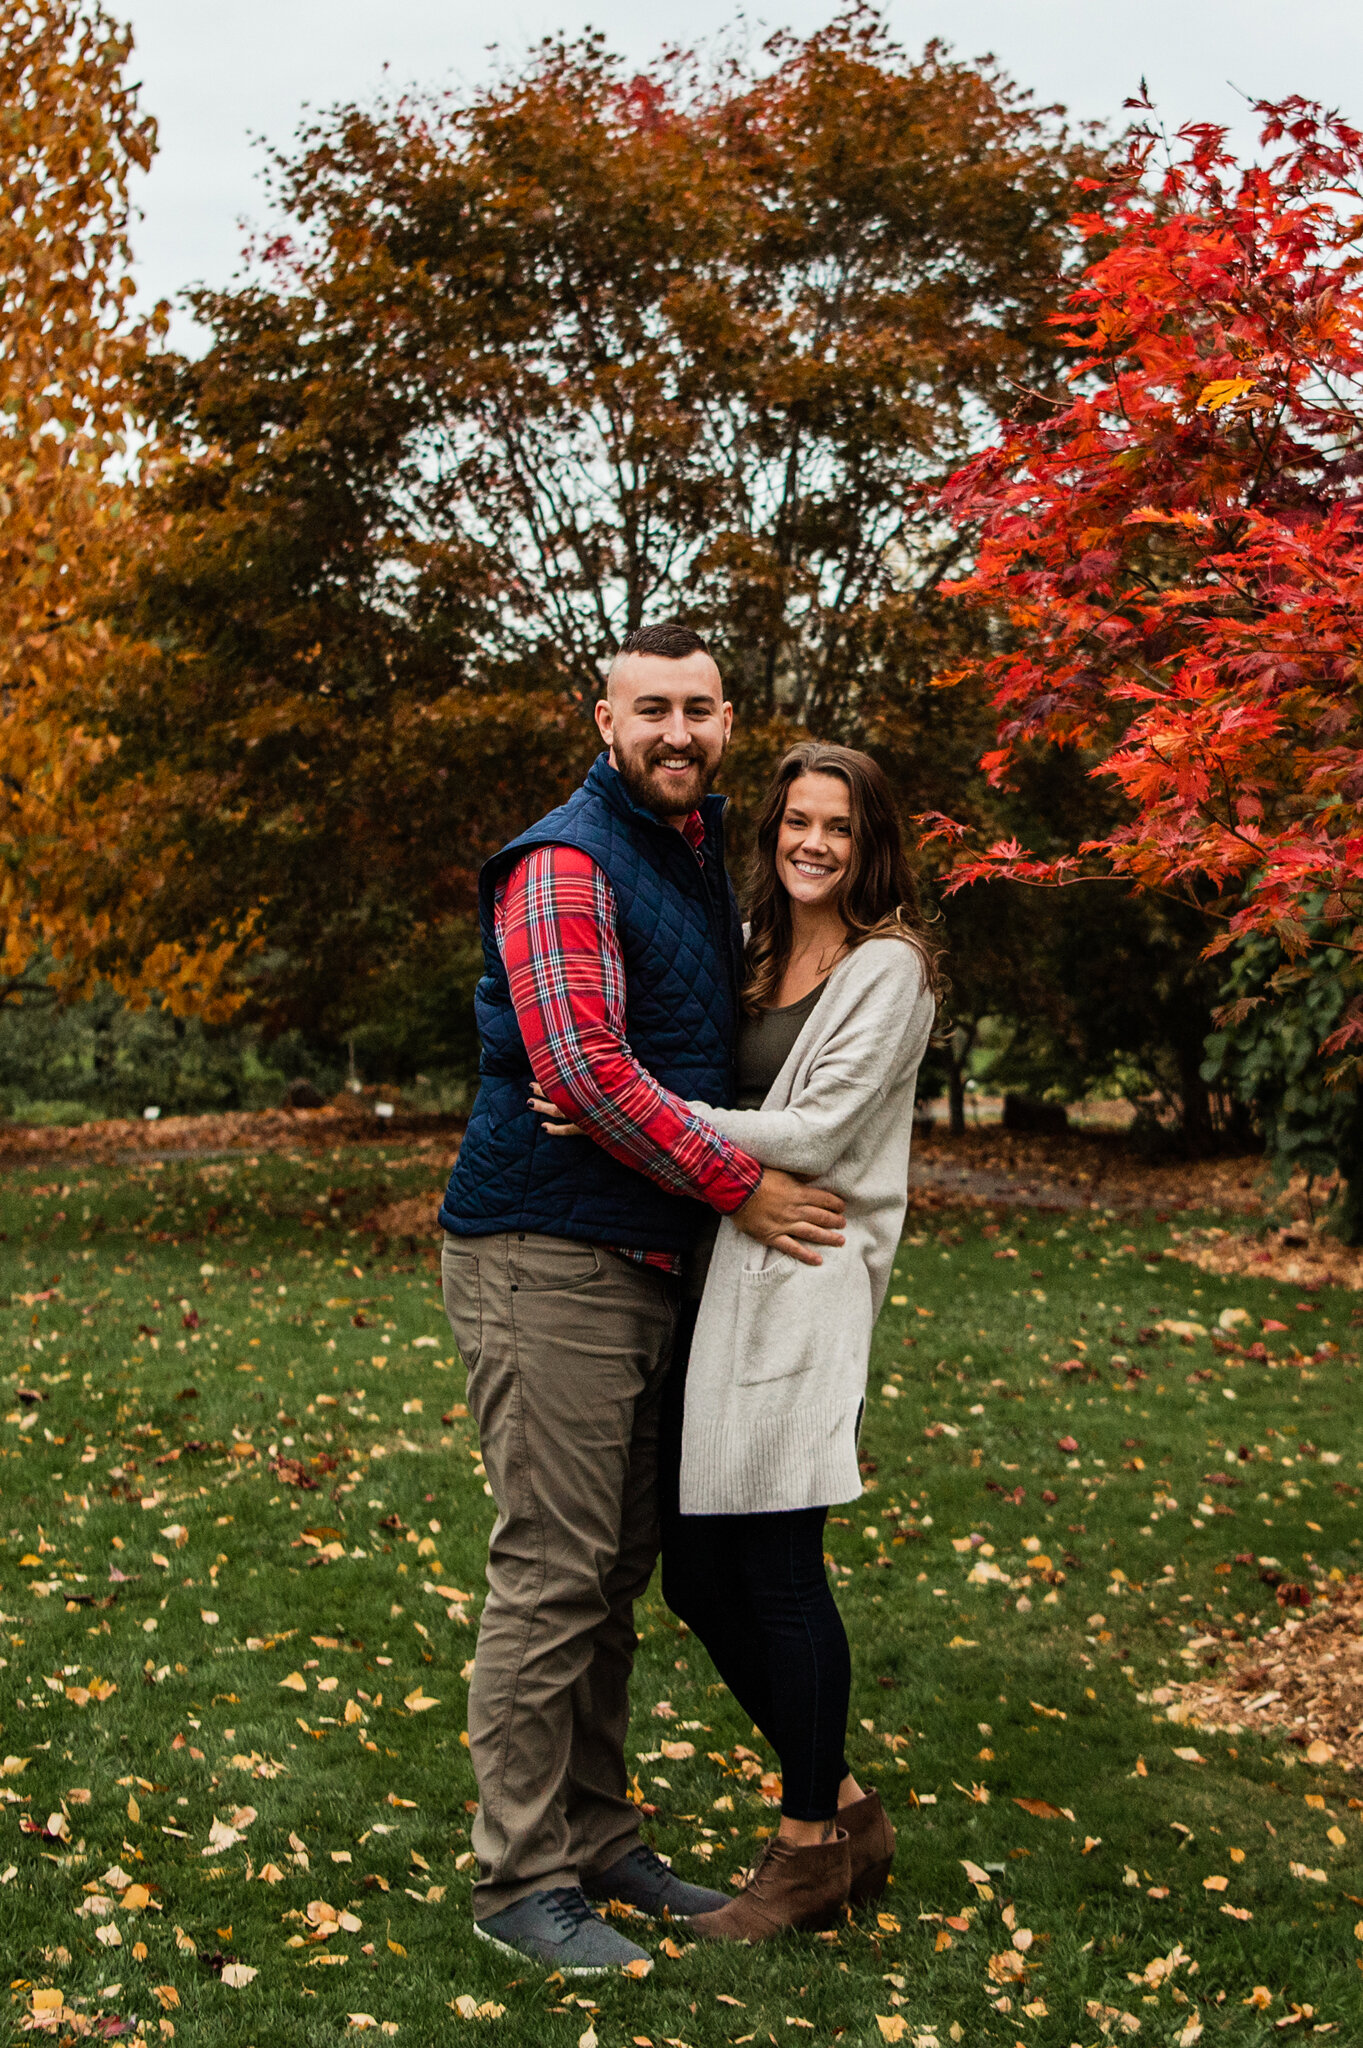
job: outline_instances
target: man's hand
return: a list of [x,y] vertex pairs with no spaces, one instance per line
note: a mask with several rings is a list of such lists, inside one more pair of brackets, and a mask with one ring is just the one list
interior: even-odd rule
[[838,1247],[844,1244],[845,1205],[842,1198],[827,1190],[811,1186],[782,1171],[765,1168],[760,1184],[731,1218],[738,1228],[759,1241],[804,1263],[821,1266],[821,1256],[809,1247],[818,1244]]

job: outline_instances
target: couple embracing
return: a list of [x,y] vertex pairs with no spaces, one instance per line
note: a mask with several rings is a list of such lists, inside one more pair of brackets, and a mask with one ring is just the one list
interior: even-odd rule
[[[606,748],[575,795],[488,861],[481,874],[480,1088],[441,1210],[443,1289],[497,1512],[469,1702],[469,1742],[477,1780],[475,1932],[572,1975],[619,1968],[646,1956],[592,1908],[614,1898],[711,1940],[757,1941],[790,1928],[820,1928],[884,1888],[895,1837],[877,1796],[858,1785],[844,1757],[851,1656],[822,1558],[826,1511],[861,1494],[857,1452],[871,1339],[903,1222],[915,1081],[934,1016],[934,971],[887,781],[864,754],[805,743],[780,763],[758,827],[746,938],[725,870],[721,798],[710,794],[733,723],[718,669],[697,633],[669,623],[627,637],[595,714]],[[625,1762],[635,1609],[661,1553],[663,1597],[705,1646],[727,1688],[779,1757],[783,1790],[780,1828],[736,1897],[684,1882],[641,1840]]]

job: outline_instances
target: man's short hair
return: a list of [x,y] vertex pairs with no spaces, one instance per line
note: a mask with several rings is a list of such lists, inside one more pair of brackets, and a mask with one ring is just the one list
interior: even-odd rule
[[682,660],[698,653],[708,655],[710,651],[704,638],[693,629],[675,619],[633,630],[624,637],[619,647],[617,657],[632,654],[655,656],[673,660]]

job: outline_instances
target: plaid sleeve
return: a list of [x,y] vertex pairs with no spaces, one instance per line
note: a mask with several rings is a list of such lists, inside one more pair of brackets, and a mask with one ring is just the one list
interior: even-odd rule
[[536,1081],[546,1097],[608,1152],[670,1192],[698,1198],[725,1214],[740,1207],[761,1180],[762,1167],[692,1112],[685,1101],[661,1086],[636,1060],[625,1039],[625,983],[611,885],[591,857],[572,847],[539,847],[511,870],[498,906],[497,933],[518,1020]]

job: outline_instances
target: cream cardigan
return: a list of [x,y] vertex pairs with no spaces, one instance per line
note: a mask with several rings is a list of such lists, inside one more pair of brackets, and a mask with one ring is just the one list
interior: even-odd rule
[[866,941],[837,966],[760,1111],[719,1110],[698,1102],[691,1107],[763,1164],[816,1180],[845,1197],[846,1244],[823,1252],[823,1265],[811,1267],[740,1234],[728,1216],[721,1221],[693,1340],[685,1397],[680,1506],[686,1514],[734,1514],[796,1509],[854,1500],[862,1492],[857,1450],[873,1327],[886,1291],[903,1224],[916,1078],[936,1010],[916,947],[894,937]]

